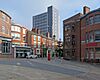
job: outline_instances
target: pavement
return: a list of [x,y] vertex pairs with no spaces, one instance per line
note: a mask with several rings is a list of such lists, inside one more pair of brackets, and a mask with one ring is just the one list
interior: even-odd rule
[[0,59],[0,80],[100,80],[100,67],[97,67],[90,64],[77,62],[73,61],[67,61],[60,59],[54,59],[50,61],[49,61],[45,58],[41,59],[43,58],[39,58],[37,59]]

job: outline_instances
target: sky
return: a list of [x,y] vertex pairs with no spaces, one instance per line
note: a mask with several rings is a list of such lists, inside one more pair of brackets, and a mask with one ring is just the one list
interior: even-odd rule
[[58,9],[60,18],[60,37],[63,41],[63,20],[64,20],[80,12],[81,14],[82,12],[82,10],[83,6],[87,6],[90,7],[91,11],[92,10],[99,8],[100,8],[100,0],[0,0],[0,10],[2,10],[6,12],[12,17],[12,21],[16,23],[24,26],[30,30],[32,29],[32,16],[42,13],[46,12],[47,11],[47,7],[51,6],[51,5]]

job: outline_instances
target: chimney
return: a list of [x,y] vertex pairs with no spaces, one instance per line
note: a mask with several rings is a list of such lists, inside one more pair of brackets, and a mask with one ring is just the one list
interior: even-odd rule
[[90,12],[90,8],[86,6],[84,6],[83,9],[83,13],[84,15]]

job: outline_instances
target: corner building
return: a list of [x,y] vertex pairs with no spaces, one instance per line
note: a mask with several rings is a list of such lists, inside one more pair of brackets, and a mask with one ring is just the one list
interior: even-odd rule
[[0,59],[1,57],[4,58],[10,57],[8,58],[13,57],[12,53],[11,52],[11,18],[8,14],[1,10],[0,11]]
[[88,14],[84,14],[84,15],[81,19],[81,60],[83,61],[100,62],[100,8],[98,9],[97,9],[87,13]]

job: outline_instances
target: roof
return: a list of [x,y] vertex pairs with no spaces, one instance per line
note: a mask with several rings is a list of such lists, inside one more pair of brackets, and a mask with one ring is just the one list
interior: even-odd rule
[[11,18],[7,13],[2,10],[0,10],[0,12],[4,13],[6,15],[11,19]]
[[82,13],[78,13],[74,15],[73,16],[68,18],[63,21],[64,22],[71,20],[74,20],[80,18],[82,15]]

